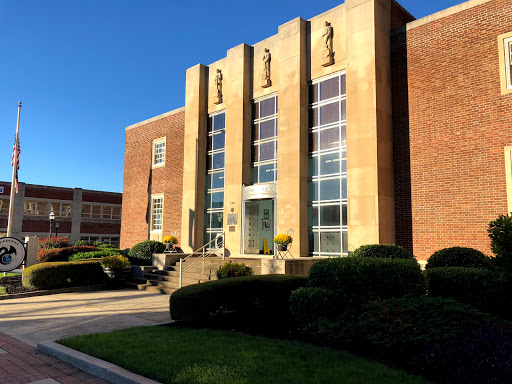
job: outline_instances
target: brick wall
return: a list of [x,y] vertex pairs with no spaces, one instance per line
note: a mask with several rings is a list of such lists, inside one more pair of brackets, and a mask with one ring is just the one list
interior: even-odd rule
[[44,186],[25,184],[25,198],[42,198],[62,200],[73,200],[73,189],[62,188],[58,187]]
[[[123,194],[123,208],[121,230],[121,247],[128,248],[141,241],[148,240],[148,224],[146,217],[151,194],[164,194],[163,237],[176,230],[181,235],[181,221],[183,174],[184,128],[184,111],[178,112],[130,129],[126,131]],[[165,166],[151,169],[152,145],[152,140],[166,136]]]
[[[426,259],[437,249],[458,245],[476,248],[492,256],[486,231],[489,221],[507,212],[505,168],[503,147],[512,145],[512,95],[500,95],[500,85],[497,35],[512,31],[512,3],[508,0],[494,0],[411,29],[406,33],[392,35],[393,69],[393,116],[397,242],[410,247],[406,240],[411,239],[414,253],[420,259]],[[406,63],[397,65],[398,57],[407,58]],[[410,215],[406,212],[410,203]],[[407,184],[410,179],[410,192]]]
[[94,202],[108,204],[122,204],[122,194],[118,193],[96,191],[84,190],[82,193],[82,202],[85,203],[90,202]]

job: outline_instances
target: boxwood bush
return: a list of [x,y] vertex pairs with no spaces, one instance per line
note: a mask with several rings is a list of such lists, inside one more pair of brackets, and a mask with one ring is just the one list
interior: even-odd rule
[[380,298],[382,299],[407,295],[420,295],[425,294],[426,286],[425,280],[418,263],[413,260],[348,257],[344,258],[334,258],[321,260],[313,264],[309,272],[309,286],[323,288],[335,291],[348,303],[356,304],[363,303]]
[[270,328],[278,329],[290,325],[288,300],[292,291],[306,284],[306,276],[288,275],[265,275],[263,276],[248,276],[207,282],[184,287],[174,292],[170,298],[170,313],[173,320],[183,321],[198,325],[217,326],[225,327]]
[[400,246],[393,244],[372,244],[368,245],[363,245],[356,249],[350,256],[359,257],[385,258],[398,259],[402,259],[415,260],[414,255],[404,248]]
[[253,275],[253,270],[249,267],[244,264],[236,263],[232,263],[226,262],[216,273],[218,280],[222,279],[236,277]]
[[458,301],[472,306],[478,309],[495,314],[504,316],[511,313],[507,297],[507,281],[492,271],[484,269],[457,267],[445,267],[443,268],[431,268],[426,271],[427,278],[429,286],[429,295],[433,297],[452,297]]
[[123,256],[125,255],[123,250],[117,249],[106,249],[102,250],[89,252],[80,252],[72,255],[67,259],[70,261],[75,261],[84,259],[99,258],[110,256],[116,256],[118,255]]
[[105,280],[106,276],[103,271],[103,269],[98,261],[83,261],[81,262],[52,262],[37,264],[25,269],[22,274],[22,283],[24,287],[34,290],[42,290],[101,283]]
[[488,234],[491,241],[491,248],[496,257],[495,261],[498,267],[504,271],[508,278],[512,280],[512,214],[502,215],[489,223]]
[[38,263],[49,262],[67,261],[70,256],[76,253],[82,252],[86,252],[97,251],[97,248],[90,246],[74,246],[70,247],[50,249],[38,249]]
[[151,240],[147,240],[149,241],[144,241],[137,244],[131,248],[128,254],[128,259],[129,257],[131,263],[135,265],[152,265],[152,255],[155,253],[162,253],[165,249],[165,245],[159,241]]
[[459,247],[449,247],[437,251],[431,255],[427,263],[426,268],[451,267],[462,267],[475,268],[492,269],[493,267],[491,259],[481,252],[473,248]]

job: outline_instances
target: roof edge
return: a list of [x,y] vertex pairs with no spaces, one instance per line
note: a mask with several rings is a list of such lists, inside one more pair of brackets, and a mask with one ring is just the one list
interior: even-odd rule
[[134,124],[126,127],[125,130],[127,131],[134,128],[163,118],[176,114],[185,110],[185,107],[181,107],[165,113]]

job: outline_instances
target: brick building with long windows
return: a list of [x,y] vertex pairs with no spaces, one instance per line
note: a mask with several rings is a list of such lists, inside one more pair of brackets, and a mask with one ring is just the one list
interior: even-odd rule
[[[48,237],[50,233],[50,212],[54,214],[55,218],[51,226],[52,235],[56,235],[68,238],[72,243],[81,239],[93,242],[100,241],[118,246],[120,242],[121,210],[122,193],[87,190],[79,188],[67,188],[19,183],[19,190],[14,196],[12,236],[21,240],[26,236]],[[5,236],[7,231],[10,200],[11,183],[5,182],[0,182],[0,236]]]
[[423,261],[438,249],[456,245],[472,247],[491,254],[486,229],[489,221],[512,210],[511,152],[512,148],[512,2],[508,0],[473,0],[417,20],[394,0],[347,0],[340,5],[309,20],[298,18],[279,26],[277,34],[251,46],[242,44],[227,51],[226,57],[207,66],[199,64],[186,70],[186,106],[126,128],[126,140],[121,245],[127,248],[144,239],[161,239],[168,234],[176,235],[184,252],[195,250],[219,234],[224,232],[227,256],[271,257],[273,236],[282,232],[293,236],[293,256],[343,256],[364,243],[397,243],[410,249]]

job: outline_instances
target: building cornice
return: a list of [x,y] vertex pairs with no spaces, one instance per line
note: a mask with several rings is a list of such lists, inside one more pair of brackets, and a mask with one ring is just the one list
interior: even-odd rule
[[154,117],[148,119],[132,125],[126,127],[126,131],[135,128],[139,126],[144,125],[157,120],[176,114],[185,110],[185,106],[180,108],[176,109]]

